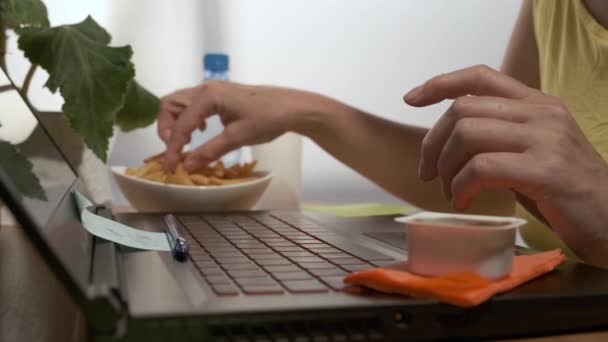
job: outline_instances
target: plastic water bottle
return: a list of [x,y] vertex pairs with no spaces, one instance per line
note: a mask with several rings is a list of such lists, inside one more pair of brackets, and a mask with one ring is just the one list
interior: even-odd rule
[[[227,54],[214,53],[210,53],[204,55],[204,81],[213,80],[228,80],[229,58]],[[191,144],[190,142],[191,149],[197,148],[199,146],[222,132],[223,126],[218,116],[214,116],[208,119],[207,119],[205,131],[196,130],[192,135]],[[241,149],[238,149],[223,156],[221,159],[224,164],[228,166],[237,163],[241,161]]]

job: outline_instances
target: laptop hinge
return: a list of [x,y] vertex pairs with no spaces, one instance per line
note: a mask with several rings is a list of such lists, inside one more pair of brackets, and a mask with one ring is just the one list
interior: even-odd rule
[[[93,243],[93,251],[90,275],[89,296],[92,302],[92,310],[87,314],[89,329],[97,336],[103,335],[108,336],[120,336],[124,330],[127,317],[127,303],[123,284],[121,280],[121,262],[119,256],[117,244],[94,236]],[[97,207],[95,211],[98,215],[112,219],[111,212],[103,207]]]

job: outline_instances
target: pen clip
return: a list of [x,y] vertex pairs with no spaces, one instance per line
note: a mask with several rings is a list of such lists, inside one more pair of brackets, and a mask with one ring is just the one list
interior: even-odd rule
[[179,227],[179,223],[173,214],[168,214],[164,216],[164,220],[166,233],[174,258],[179,261],[183,262],[187,260],[189,250],[189,246],[187,241],[181,234]]

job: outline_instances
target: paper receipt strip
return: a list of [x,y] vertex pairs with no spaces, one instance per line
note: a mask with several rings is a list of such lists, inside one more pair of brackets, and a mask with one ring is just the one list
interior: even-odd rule
[[170,251],[171,249],[169,242],[165,233],[152,232],[136,229],[95,214],[93,211],[94,206],[86,197],[78,192],[73,193],[77,205],[83,227],[90,233],[98,237],[129,247],[145,250]]

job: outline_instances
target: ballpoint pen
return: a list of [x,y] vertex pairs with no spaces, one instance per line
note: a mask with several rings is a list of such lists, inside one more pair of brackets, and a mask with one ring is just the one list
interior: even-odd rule
[[165,228],[167,236],[174,258],[179,261],[183,262],[187,260],[189,248],[188,243],[184,237],[181,234],[177,220],[174,215],[170,214],[166,214],[163,219],[165,224]]

